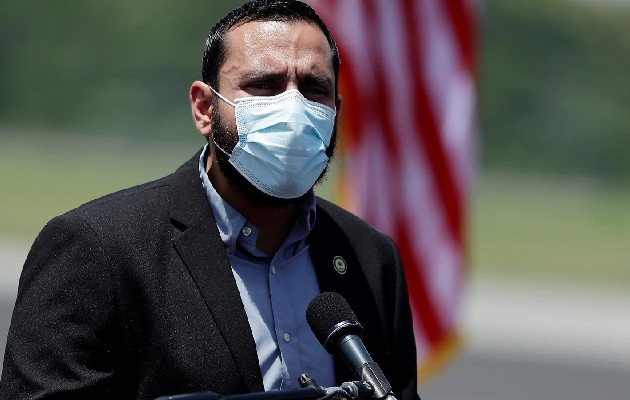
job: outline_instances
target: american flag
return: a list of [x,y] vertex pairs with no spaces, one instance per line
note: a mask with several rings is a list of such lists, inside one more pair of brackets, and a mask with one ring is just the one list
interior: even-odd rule
[[340,90],[343,100],[340,141],[343,155],[342,200],[344,205],[393,238],[399,248],[405,267],[412,306],[421,380],[458,341],[457,319],[466,271],[466,206],[475,169],[476,92],[475,87],[475,8],[472,0],[310,0],[309,2],[327,24],[337,41],[341,55]]

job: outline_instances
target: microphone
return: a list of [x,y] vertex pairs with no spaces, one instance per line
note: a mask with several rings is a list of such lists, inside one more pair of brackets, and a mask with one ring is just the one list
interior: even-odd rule
[[380,399],[396,400],[392,392],[392,388],[377,363],[372,360],[360,337],[364,330],[346,300],[340,294],[333,292],[324,292],[315,297],[309,304],[306,311],[306,319],[311,329],[324,348],[331,354],[338,352],[346,362],[356,373],[361,379],[373,387],[374,391],[372,397]]

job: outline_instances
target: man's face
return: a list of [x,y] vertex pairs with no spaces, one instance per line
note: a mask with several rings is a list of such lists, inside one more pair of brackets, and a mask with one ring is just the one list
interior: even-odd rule
[[[256,21],[240,25],[227,32],[225,36],[226,58],[218,73],[218,90],[223,96],[232,101],[236,98],[252,96],[273,96],[290,89],[297,89],[308,99],[333,108],[337,107],[332,56],[329,45],[323,32],[315,25],[304,22],[260,22]],[[238,140],[234,109],[230,104],[214,99],[212,109],[212,134],[215,141],[222,148],[229,151],[233,149]],[[217,158],[221,170],[231,182],[244,189],[248,195],[255,195],[258,201],[268,204],[285,204],[296,200],[282,200],[264,194],[256,189],[233,168],[223,153],[216,151]],[[332,138],[331,147],[336,141]]]

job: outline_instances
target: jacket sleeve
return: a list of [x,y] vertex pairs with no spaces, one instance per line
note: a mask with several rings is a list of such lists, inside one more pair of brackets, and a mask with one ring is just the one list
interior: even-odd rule
[[46,225],[34,243],[25,263],[20,279],[17,298],[8,335],[0,388],[0,399],[46,399],[113,398],[115,385],[114,378],[114,366],[117,355],[112,342],[116,336],[116,310],[112,272],[105,250],[94,231],[79,217],[62,216],[54,219]]

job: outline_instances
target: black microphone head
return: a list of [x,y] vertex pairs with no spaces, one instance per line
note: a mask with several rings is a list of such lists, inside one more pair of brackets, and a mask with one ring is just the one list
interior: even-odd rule
[[339,334],[348,334],[350,333],[359,335],[363,329],[349,305],[346,301],[340,294],[333,292],[323,292],[310,301],[306,311],[306,318],[309,325],[314,334],[320,343],[330,352],[332,343]]

